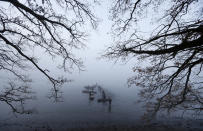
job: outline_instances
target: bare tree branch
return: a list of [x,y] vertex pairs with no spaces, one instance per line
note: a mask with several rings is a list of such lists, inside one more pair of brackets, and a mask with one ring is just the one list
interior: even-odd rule
[[[168,0],[166,1],[156,0],[138,0],[134,1],[124,0],[115,0],[112,9],[112,19],[114,22],[112,29],[114,30],[112,32],[115,36],[115,44],[107,48],[106,53],[102,56],[112,59],[120,59],[125,61],[132,57],[141,62],[133,68],[135,75],[127,81],[130,86],[135,85],[142,88],[141,93],[140,91],[141,101],[146,102],[146,106],[148,109],[150,116],[155,116],[158,111],[165,110],[174,110],[177,108],[183,110],[201,112],[203,104],[202,103],[203,99],[202,92],[202,80],[203,48],[203,17],[199,14],[197,12],[203,9],[199,1],[191,0],[172,1]],[[152,13],[157,13],[157,21],[151,25],[156,28],[149,33],[152,35],[145,35],[142,30],[139,30],[139,22],[147,20],[146,24],[149,20],[149,18],[153,19]],[[190,15],[195,13],[191,11],[196,11],[196,17]],[[143,16],[149,16],[146,20]],[[169,5],[167,7],[163,4]],[[148,11],[147,15],[144,14]]]

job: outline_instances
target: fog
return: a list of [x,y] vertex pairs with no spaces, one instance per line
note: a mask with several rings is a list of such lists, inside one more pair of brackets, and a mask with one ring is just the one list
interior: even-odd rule
[[[32,110],[32,113],[26,114],[14,113],[11,107],[6,103],[0,103],[0,130],[13,130],[20,127],[27,129],[26,125],[32,125],[32,127],[42,127],[44,126],[56,128],[61,127],[84,127],[88,125],[125,125],[142,124],[146,122],[143,118],[146,108],[142,107],[144,103],[137,103],[140,99],[139,94],[140,87],[134,85],[130,87],[128,85],[127,80],[134,75],[132,68],[139,62],[132,58],[124,62],[120,60],[112,60],[102,57],[107,47],[115,42],[111,34],[110,35],[112,23],[109,17],[109,9],[111,5],[108,0],[95,7],[95,13],[99,18],[99,25],[95,30],[89,26],[83,30],[88,34],[84,43],[85,47],[78,50],[72,50],[75,56],[82,59],[84,67],[81,70],[76,67],[66,72],[62,69],[56,67],[63,62],[58,58],[53,59],[44,52],[44,50],[37,48],[32,52],[27,52],[38,58],[39,58],[38,63],[43,69],[48,69],[50,75],[54,77],[63,76],[72,81],[64,84],[59,89],[58,98],[54,97],[53,87],[51,83],[41,72],[31,65],[28,70],[25,70],[25,74],[33,81],[27,84],[31,89],[32,94],[29,94],[32,98],[20,104],[13,103],[21,109],[21,104],[23,105],[23,109]],[[186,119],[182,120],[182,114],[178,113],[170,115],[166,113],[163,113],[154,118],[150,123],[164,123],[177,125],[181,123],[190,124],[190,127],[194,126],[195,127],[202,128],[201,117],[197,118],[186,114]],[[98,101],[102,95],[97,88],[93,91],[97,92],[93,100],[90,98],[90,94],[85,94],[83,91],[85,90],[84,86],[91,86],[96,85],[101,86],[105,93],[112,101],[110,104],[108,102],[100,103]],[[16,82],[16,79],[13,79],[7,72],[1,71],[0,78],[2,90],[6,85],[8,81]],[[146,31],[147,35],[153,28],[146,22],[142,21],[139,27]],[[180,123],[176,123],[177,120]]]
[[[111,61],[102,57],[106,48],[109,44],[113,44],[113,40],[109,34],[111,30],[111,23],[108,17],[108,9],[109,7],[105,5],[96,8],[96,15],[102,18],[99,23],[99,26],[95,29],[90,28],[86,29],[88,36],[83,49],[73,51],[76,57],[82,59],[84,66],[81,71],[76,67],[68,72],[64,72],[64,70],[56,68],[61,62],[59,58],[53,59],[45,54],[43,50],[37,48],[31,53],[39,59],[38,64],[44,68],[49,69],[51,76],[63,76],[73,81],[69,83],[65,83],[60,89],[59,97],[61,96],[57,102],[55,98],[49,98],[52,93],[52,85],[46,77],[34,67],[30,65],[30,70],[27,70],[25,74],[33,81],[27,85],[33,88],[31,90],[33,93],[34,99],[25,102],[24,108],[33,110],[33,114],[25,115],[13,114],[11,108],[6,104],[1,102],[1,118],[2,124],[9,124],[13,128],[24,123],[36,125],[41,125],[45,124],[59,126],[66,122],[70,126],[77,126],[78,122],[84,123],[89,122],[92,124],[105,122],[106,124],[119,123],[128,123],[140,119],[140,114],[134,112],[139,112],[140,110],[136,104],[138,92],[135,87],[128,88],[127,84],[127,80],[132,74],[131,68],[133,67],[133,61],[126,63],[119,61]],[[84,86],[96,84],[100,85],[108,94],[112,96],[112,108],[110,112],[107,104],[101,104],[94,101],[88,101],[88,95],[83,94]],[[9,76],[4,72],[0,77],[6,81]]]

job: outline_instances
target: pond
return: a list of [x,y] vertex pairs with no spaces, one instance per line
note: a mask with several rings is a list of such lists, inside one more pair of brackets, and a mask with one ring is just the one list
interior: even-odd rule
[[[111,83],[102,83],[100,84],[96,82],[91,83],[88,81],[73,82],[65,84],[61,88],[58,94],[58,98],[53,97],[51,88],[49,83],[43,80],[36,82],[34,82],[30,85],[32,86],[31,93],[27,96],[34,96],[33,99],[24,100],[23,108],[30,111],[30,113],[24,114],[16,113],[11,110],[12,109],[7,103],[3,102],[0,103],[0,109],[1,107],[0,116],[0,130],[8,130],[24,129],[26,130],[38,128],[52,128],[54,129],[63,128],[88,127],[104,125],[141,125],[146,121],[142,119],[144,114],[145,110],[140,103],[136,103],[139,98],[137,95],[139,89],[135,88],[128,88],[125,81],[119,81]],[[175,124],[177,125],[182,124],[182,126],[192,126],[202,129],[202,119],[198,118],[199,119],[192,118],[183,120],[180,115],[176,115],[176,117],[168,116],[167,115],[163,118],[159,117],[150,122],[155,124],[160,122],[170,124]],[[95,86],[93,95],[88,92],[91,89],[87,88],[93,86]],[[100,101],[100,99],[104,98],[104,92],[106,99],[111,99],[111,102],[108,101],[104,102]],[[21,109],[20,104],[18,104],[15,106]],[[14,106],[17,103],[13,102]],[[89,85],[86,83],[90,83]]]
[[[24,108],[33,110],[32,114],[23,114],[13,113],[9,105],[3,102],[0,103],[1,110],[0,115],[0,120],[1,124],[15,125],[26,124],[24,123],[31,124],[37,124],[35,125],[43,124],[47,125],[48,124],[54,125],[63,124],[70,126],[74,125],[73,123],[77,124],[84,123],[102,123],[104,122],[108,124],[118,122],[130,122],[137,121],[140,116],[141,109],[135,102],[137,98],[136,94],[135,96],[136,90],[133,88],[128,88],[123,84],[115,84],[114,86],[110,85],[102,85],[102,89],[105,90],[105,94],[111,97],[112,101],[111,104],[104,102],[98,102],[98,99],[103,95],[96,89],[94,90],[98,93],[94,95],[94,99],[89,99],[89,94],[84,92],[85,88],[79,84],[75,82],[70,83],[63,85],[60,91],[58,100],[51,96],[50,98],[52,92],[53,93],[49,87],[43,88],[47,86],[43,83],[32,84],[32,93],[27,95],[33,96],[34,99],[28,100],[23,104]],[[90,84],[95,84],[94,82]]]

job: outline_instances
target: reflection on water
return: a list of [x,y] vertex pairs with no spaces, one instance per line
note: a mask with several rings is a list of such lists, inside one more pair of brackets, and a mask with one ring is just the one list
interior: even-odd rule
[[[69,127],[91,126],[100,125],[129,125],[142,124],[142,115],[144,114],[144,110],[141,104],[134,103],[138,99],[136,95],[137,89],[133,88],[127,88],[126,86],[117,84],[116,86],[105,84],[97,84],[91,85],[85,84],[81,86],[74,82],[66,84],[56,92],[50,91],[48,86],[44,83],[32,83],[32,90],[27,86],[20,86],[13,83],[1,90],[0,99],[1,97],[0,109],[1,107],[0,116],[0,130],[14,130],[18,128],[25,127],[33,128],[44,127],[48,128]],[[158,123],[164,119],[168,121],[174,119],[167,116],[167,117],[160,119],[153,120],[153,123]],[[181,123],[183,123],[182,119],[180,119]],[[190,126],[195,124],[193,122]],[[12,114],[15,112],[15,115]]]
[[63,93],[61,89],[60,88],[62,87],[58,86],[60,87],[56,86],[58,87],[51,88],[51,91],[47,97],[53,101],[54,102],[63,102]]
[[[94,84],[96,85],[88,86],[90,85],[83,87],[87,90],[84,90],[81,92],[86,93],[89,95],[89,100],[92,101],[94,100],[95,96],[95,95],[99,93],[99,98],[97,100],[98,103],[102,103],[104,105],[108,104],[108,112],[111,112],[111,107],[112,99],[110,95],[106,93],[106,92],[100,85]],[[97,91],[94,90],[98,89],[97,90]]]

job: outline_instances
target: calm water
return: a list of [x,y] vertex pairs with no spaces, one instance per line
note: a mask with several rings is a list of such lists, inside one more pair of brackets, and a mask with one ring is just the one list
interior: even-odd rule
[[12,112],[12,111],[8,105],[4,103],[0,104],[1,109],[0,116],[0,120],[1,124],[19,125],[24,124],[39,125],[43,124],[48,125],[46,124],[57,126],[65,124],[67,126],[71,126],[76,125],[82,123],[90,123],[94,124],[106,122],[104,123],[114,123],[133,122],[138,120],[140,116],[141,111],[139,106],[135,104],[136,99],[137,99],[135,94],[136,90],[132,88],[128,88],[123,85],[108,86],[103,86],[103,90],[104,89],[107,96],[110,96],[112,100],[112,104],[106,103],[98,103],[97,100],[102,96],[96,89],[97,93],[94,100],[89,100],[89,94],[83,93],[82,92],[85,88],[73,82],[74,83],[66,84],[61,88],[62,94],[62,98],[59,98],[59,102],[56,102],[54,98],[49,98],[51,91],[48,87],[44,88],[46,85],[41,84],[33,85],[33,91],[35,91],[34,95],[37,99],[27,101],[24,105],[26,109],[34,109],[34,113],[26,115],[20,115],[16,114],[16,117]]
[[[50,94],[52,93],[50,84],[42,79],[40,83],[40,80],[32,83],[32,90],[34,93],[30,95],[35,96],[35,99],[26,101],[24,105],[24,109],[32,109],[34,112],[31,114],[21,114],[13,113],[10,107],[6,104],[1,102],[0,105],[1,110],[0,113],[0,130],[14,130],[18,128],[27,127],[39,127],[48,126],[53,128],[64,127],[64,128],[69,127],[92,126],[97,125],[125,125],[142,124],[142,118],[145,109],[143,109],[141,104],[135,103],[139,99],[137,95],[138,89],[136,88],[128,88],[124,81],[118,81],[114,83],[101,83],[102,89],[105,91],[106,95],[112,99],[112,103],[98,103],[97,99],[101,98],[102,94],[95,88],[96,93],[93,101],[89,99],[89,94],[81,92],[87,90],[84,87],[88,81],[85,82],[83,78],[81,81],[69,83],[65,84],[61,89],[61,95],[62,97],[58,99],[58,103],[55,98],[50,98]],[[190,125],[201,127],[201,119],[195,121],[199,121],[191,123],[191,121],[184,121],[180,118],[176,117],[176,120],[182,123],[190,123]],[[167,117],[167,122],[171,121],[170,122],[174,124],[170,119],[174,119],[174,118]],[[96,84],[93,81],[90,85]]]

